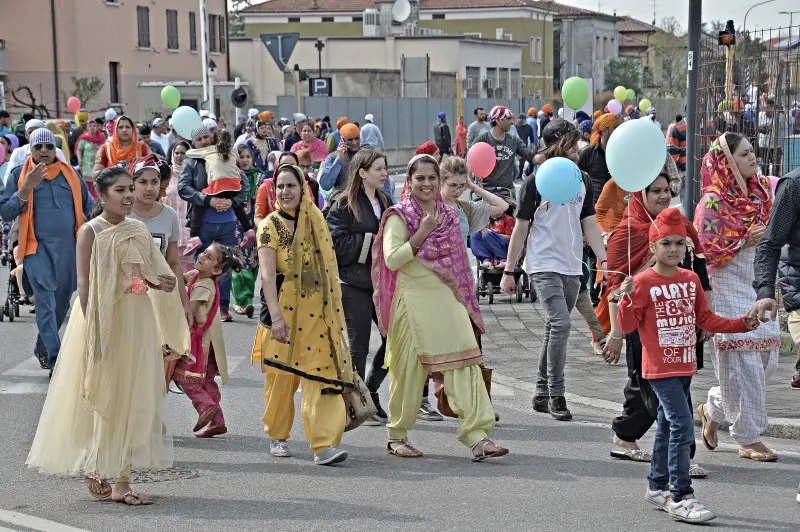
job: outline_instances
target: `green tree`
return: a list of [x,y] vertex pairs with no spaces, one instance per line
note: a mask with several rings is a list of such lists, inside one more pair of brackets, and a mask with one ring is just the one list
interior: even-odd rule
[[62,90],[61,95],[65,109],[67,99],[71,96],[75,96],[80,100],[82,107],[88,109],[90,102],[103,90],[105,83],[99,78],[94,76],[89,78],[78,78],[73,76],[71,79],[73,84],[73,90],[71,94],[67,94]]
[[606,90],[612,90],[619,85],[632,89],[638,93],[641,91],[642,79],[642,71],[640,66],[637,62],[630,58],[611,59],[605,69],[605,74]]
[[228,35],[231,37],[241,37],[245,36],[243,16],[239,13],[240,10],[252,5],[252,0],[230,0],[231,9],[229,13],[229,20]]

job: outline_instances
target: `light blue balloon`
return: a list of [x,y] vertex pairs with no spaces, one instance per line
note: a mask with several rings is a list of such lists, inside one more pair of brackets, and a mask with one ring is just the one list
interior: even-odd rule
[[547,160],[538,167],[535,178],[536,188],[541,196],[550,203],[563,205],[575,199],[579,194],[583,180],[581,172],[575,163],[567,158],[556,157]]
[[643,190],[653,182],[664,167],[667,155],[666,140],[660,129],[650,119],[634,119],[626,122],[614,130],[609,139],[606,149],[606,162],[610,173],[616,184],[624,190],[630,192],[637,192]]
[[192,131],[202,125],[202,120],[197,110],[187,106],[180,106],[172,113],[172,126],[180,136],[185,139],[192,140]]

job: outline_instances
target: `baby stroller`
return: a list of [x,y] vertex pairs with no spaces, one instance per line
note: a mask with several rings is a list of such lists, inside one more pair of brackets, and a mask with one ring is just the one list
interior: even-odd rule
[[11,258],[10,238],[11,224],[3,222],[2,227],[2,247],[0,250],[0,265],[5,266],[8,264]]
[[[501,293],[500,284],[502,280],[504,268],[496,267],[488,268],[478,263],[477,270],[476,293],[477,298],[487,297],[490,305],[494,302],[494,296]],[[524,255],[515,267],[514,272],[514,277],[516,285],[515,297],[517,303],[521,303],[526,297],[530,297],[532,302],[536,302],[537,298],[536,293],[531,281],[526,273],[521,266],[524,259]]]

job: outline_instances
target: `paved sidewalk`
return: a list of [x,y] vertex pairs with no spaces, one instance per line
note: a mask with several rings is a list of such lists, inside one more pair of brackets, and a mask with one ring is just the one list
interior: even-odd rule
[[[481,298],[481,308],[487,331],[483,339],[484,354],[488,365],[495,369],[497,373],[529,383],[535,383],[537,365],[544,329],[544,311],[539,303],[532,304],[529,299],[517,304],[510,295],[496,295],[494,304],[489,305],[485,298]],[[609,408],[611,402],[621,406],[623,399],[622,391],[627,378],[624,354],[618,365],[609,365],[591,350],[591,336],[583,319],[576,310],[572,316],[573,329],[570,335],[566,371],[566,392],[585,398],[597,400],[598,406]],[[794,371],[795,354],[782,351],[778,368],[767,383],[768,414],[770,418],[770,428],[767,433],[774,436],[800,438],[800,390],[793,390],[789,384]],[[712,357],[707,348],[704,359],[705,367],[693,378],[692,389],[695,405],[705,398],[709,388],[716,384]]]

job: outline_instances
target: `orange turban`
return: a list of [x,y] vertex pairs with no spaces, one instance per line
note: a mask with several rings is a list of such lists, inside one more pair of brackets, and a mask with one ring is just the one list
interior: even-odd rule
[[297,150],[296,155],[298,159],[298,164],[305,166],[308,166],[312,164],[311,151],[305,148]]
[[535,116],[537,112],[536,108],[532,107],[528,109],[527,114],[529,116]]
[[542,107],[542,111],[546,114],[551,113],[552,111],[552,107],[549,103],[547,104],[546,104]]
[[626,114],[630,115],[634,108],[633,105],[628,105],[625,109]]
[[600,142],[600,133],[602,130],[618,126],[623,123],[619,116],[611,113],[606,113],[599,117],[592,128],[593,132],[591,139],[591,144],[596,144]]
[[339,128],[342,139],[349,138],[353,138],[359,136],[360,132],[359,127],[352,123],[348,123]]
[[595,120],[601,116],[603,114],[602,111],[598,110],[596,111],[595,111],[593,115],[593,119]]
[[348,118],[346,117],[341,117],[337,120],[336,125],[336,129],[340,129],[349,122]]
[[274,113],[270,111],[263,111],[257,115],[258,119],[262,121],[266,121],[274,119]]

